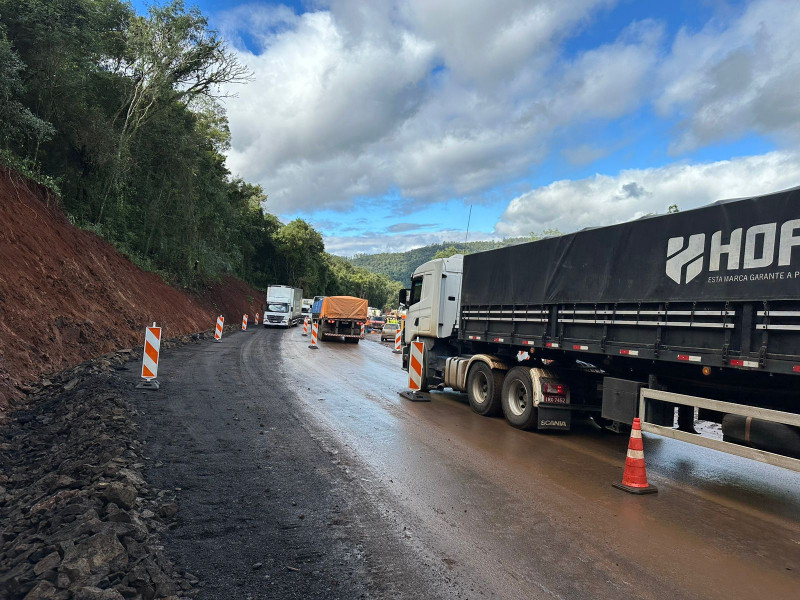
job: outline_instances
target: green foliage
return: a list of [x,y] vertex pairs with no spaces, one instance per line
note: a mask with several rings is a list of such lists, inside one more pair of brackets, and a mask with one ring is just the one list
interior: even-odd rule
[[437,251],[433,258],[435,259],[452,257],[454,255],[459,253],[459,250],[455,246],[451,245],[447,248],[443,250]]
[[390,279],[401,284],[401,287],[408,287],[413,271],[420,265],[434,258],[448,257],[458,253],[465,254],[484,251],[531,241],[529,238],[508,238],[501,241],[447,242],[430,245],[398,253],[358,254],[349,259],[350,264],[364,268],[371,272],[385,275]]
[[530,241],[537,241],[549,237],[556,237],[564,235],[561,231],[556,228],[547,228],[539,232],[530,232]]
[[674,214],[679,212],[679,209],[677,204],[673,204],[668,207],[668,209],[667,213],[670,214]]
[[246,82],[248,75],[198,9],[186,9],[180,0],[152,5],[147,16],[136,15],[129,3],[118,0],[0,0],[0,163],[60,192],[71,222],[106,238],[134,263],[173,282],[191,286],[230,272],[263,289],[272,283],[302,287],[306,296],[343,294],[367,297],[373,306],[385,306],[396,299],[399,284],[325,253],[321,235],[301,219],[284,225],[264,209],[268,197],[260,187],[230,176],[223,153],[230,148],[230,133],[225,113],[217,98],[230,84]]
[[0,150],[4,151],[5,163],[10,167],[12,162],[21,165],[23,170],[36,171],[21,158],[17,157],[9,150],[15,140],[24,143],[45,141],[51,138],[54,132],[52,125],[36,116],[22,102],[25,90],[21,76],[26,66],[14,50],[6,36],[5,28],[0,24]]

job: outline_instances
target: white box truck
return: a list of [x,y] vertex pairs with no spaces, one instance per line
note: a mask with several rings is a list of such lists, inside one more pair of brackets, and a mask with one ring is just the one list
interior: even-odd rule
[[302,303],[302,289],[297,288],[293,288],[289,286],[277,285],[278,286],[268,286],[263,318],[263,323],[264,327],[274,326],[289,327],[295,326],[302,321],[301,311]]
[[314,300],[313,298],[302,298],[302,308],[301,310],[303,318],[304,317],[308,316],[309,319],[311,319],[311,311]]

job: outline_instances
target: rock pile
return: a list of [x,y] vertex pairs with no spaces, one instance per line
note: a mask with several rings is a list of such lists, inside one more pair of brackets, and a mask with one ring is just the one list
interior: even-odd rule
[[24,403],[18,402],[7,423],[0,431],[0,599],[65,599],[108,600],[165,598],[196,595],[198,579],[187,573],[178,573],[159,544],[160,532],[173,525],[178,507],[171,492],[151,489],[141,475],[144,465],[134,425],[135,412],[120,396],[118,379],[111,374],[139,352],[130,350],[106,355],[30,387]]

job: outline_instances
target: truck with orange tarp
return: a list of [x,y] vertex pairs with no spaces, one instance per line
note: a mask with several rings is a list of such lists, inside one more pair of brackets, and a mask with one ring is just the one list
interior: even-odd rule
[[316,301],[312,309],[312,313],[318,321],[320,340],[330,340],[334,338],[343,338],[346,343],[358,343],[364,336],[362,327],[366,322],[368,315],[368,300],[349,296],[328,296]]

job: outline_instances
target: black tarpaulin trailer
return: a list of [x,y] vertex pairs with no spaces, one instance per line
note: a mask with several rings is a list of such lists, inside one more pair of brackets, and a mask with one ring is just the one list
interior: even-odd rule
[[465,256],[463,270],[459,338],[466,343],[490,343],[601,355],[675,362],[776,373],[800,374],[800,187],[765,196],[725,201],[681,213],[643,218],[630,222]]

